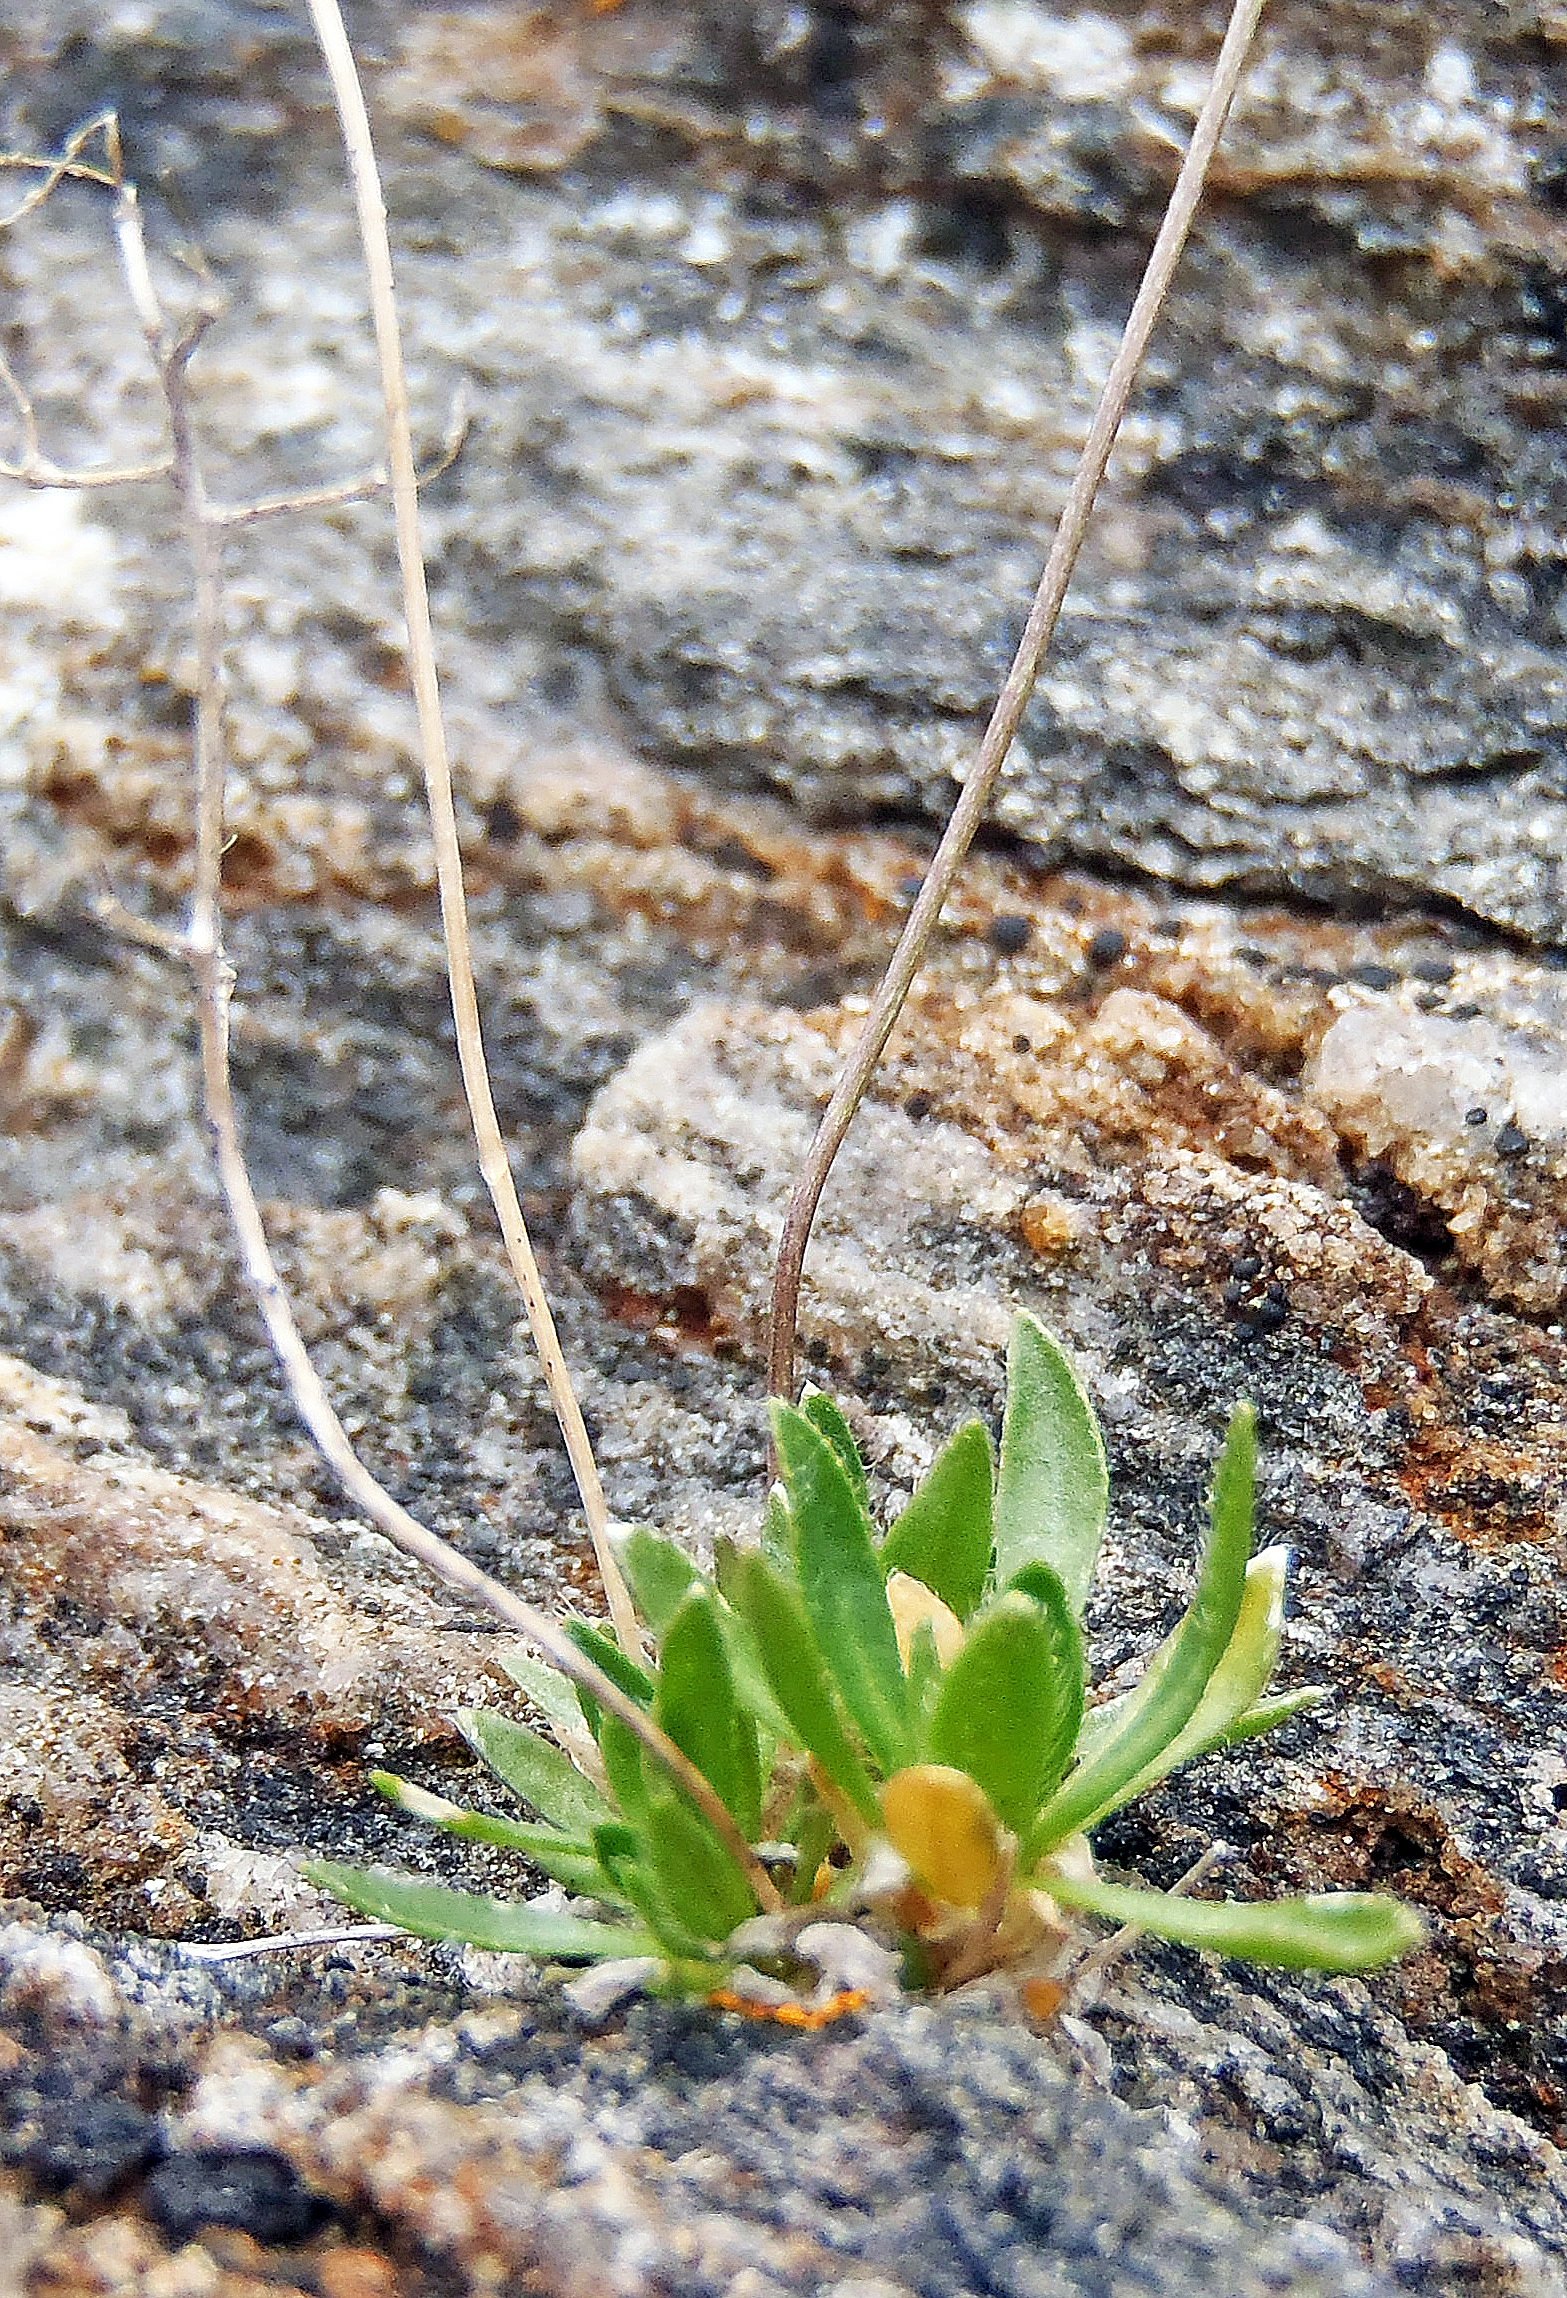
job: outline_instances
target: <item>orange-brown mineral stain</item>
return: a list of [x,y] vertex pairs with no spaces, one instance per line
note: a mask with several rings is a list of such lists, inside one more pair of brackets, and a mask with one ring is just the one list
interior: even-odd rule
[[765,2004],[728,1989],[718,1989],[710,1992],[707,1998],[709,2005],[757,2022],[774,2024],[801,2031],[818,2031],[844,2017],[866,2009],[872,1999],[865,1989],[842,1990],[820,2005],[809,2007],[799,2003]]

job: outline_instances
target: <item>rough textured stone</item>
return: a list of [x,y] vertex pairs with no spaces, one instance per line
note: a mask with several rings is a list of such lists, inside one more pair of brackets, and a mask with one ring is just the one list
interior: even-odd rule
[[[528,1972],[386,1947],[196,1966],[179,1946],[322,1914],[301,1850],[386,1855],[502,1887],[500,1857],[438,1845],[381,1807],[364,1785],[381,1759],[433,1786],[472,1791],[445,1714],[490,1668],[490,1636],[347,1522],[287,1412],[224,1238],[196,1113],[188,996],[177,970],[94,913],[104,875],[150,914],[172,918],[186,884],[188,572],[158,489],[0,500],[0,2068],[14,2181],[0,2224],[28,2291],[352,2298],[395,2289],[1003,2291],[1566,2289],[1559,977],[1561,176],[1553,10],[1277,7],[1003,804],[1014,840],[977,857],[823,1213],[804,1319],[868,1446],[880,1505],[906,1491],[947,1426],[994,1409],[1018,1302],[1041,1307],[1079,1353],[1110,1433],[1117,1506],[1094,1642],[1118,1678],[1165,1628],[1188,1585],[1203,1487],[1227,1406],[1258,1401],[1268,1529],[1299,1552],[1287,1665],[1334,1701],[1275,1743],[1205,1766],[1105,1831],[1105,1857],[1167,1881],[1215,1834],[1236,1891],[1390,1882],[1427,1911],[1426,1950],[1365,1985],[1253,1978],[1148,1949],[1036,2039],[1003,1992],[803,2039],[645,2005],[583,2035]],[[1217,28],[1161,10],[364,7],[425,436],[474,385],[480,419],[427,500],[498,1101],[516,1147],[615,1508],[697,1545],[754,1526],[764,1472],[757,1364],[768,1262],[791,1160],[804,1138],[988,699]],[[231,539],[235,1058],[258,1177],[328,1381],[373,1464],[441,1530],[551,1601],[595,1601],[569,1485],[467,1152],[379,505],[268,524]],[[114,97],[168,262],[183,212],[234,298],[195,369],[212,485],[228,497],[310,483],[375,461],[374,397],[340,165],[295,13],[266,5],[0,8],[8,135],[36,144]],[[159,411],[116,283],[105,218],[68,185],[0,245],[8,344],[55,453],[85,463],[158,451]]]

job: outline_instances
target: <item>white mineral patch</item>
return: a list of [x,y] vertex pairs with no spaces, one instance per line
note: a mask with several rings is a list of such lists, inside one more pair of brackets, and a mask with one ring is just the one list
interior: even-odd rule
[[101,1958],[84,1944],[45,1935],[18,1921],[0,1927],[0,2001],[15,2012],[27,2008],[52,2008],[84,2023],[103,2024],[114,2018],[121,2006],[118,1990]]
[[1064,102],[1108,101],[1123,96],[1134,84],[1136,73],[1131,36],[1123,25],[1092,10],[1062,17],[1022,0],[975,0],[962,17],[969,38],[994,73],[1017,83],[1049,91]]
[[118,550],[111,532],[87,518],[79,495],[52,490],[9,492],[0,498],[0,606],[39,612],[79,627],[118,630],[125,619],[118,588]]
[[[1567,1073],[1548,1045],[1481,1017],[1469,1020],[1386,1011],[1384,1007],[1357,1006],[1342,1014],[1324,1037],[1309,1075],[1310,1091],[1336,1121],[1349,1123],[1366,1152],[1376,1157],[1411,1136],[1454,1152],[1470,1165],[1491,1164],[1496,1127],[1511,1121],[1537,1149],[1559,1147],[1567,1138]],[[1489,1122],[1470,1124],[1469,1112],[1484,1108]]]

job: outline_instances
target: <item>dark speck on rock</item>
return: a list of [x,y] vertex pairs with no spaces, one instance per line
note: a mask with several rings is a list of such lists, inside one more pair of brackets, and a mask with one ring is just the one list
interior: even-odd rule
[[1254,1332],[1263,1333],[1276,1331],[1284,1325],[1289,1316],[1289,1302],[1287,1293],[1282,1285],[1275,1283],[1269,1285],[1261,1296],[1240,1308],[1238,1314],[1238,1321]]
[[1095,932],[1088,944],[1086,954],[1089,964],[1096,969],[1103,969],[1115,965],[1126,954],[1127,942],[1125,934],[1116,928],[1106,927]]
[[908,1096],[904,1104],[905,1112],[910,1118],[917,1121],[922,1120],[929,1116],[934,1106],[932,1096],[926,1091],[915,1091]]
[[1482,1105],[1476,1105],[1467,1110],[1465,1116],[1466,1125],[1477,1128],[1486,1125],[1489,1120],[1489,1111]]
[[495,800],[486,811],[484,819],[486,835],[495,843],[512,844],[520,835],[524,825],[516,806],[504,796]]
[[1380,963],[1364,963],[1353,966],[1349,971],[1349,979],[1358,985],[1374,991],[1384,992],[1395,988],[1401,976],[1394,968]]
[[282,2156],[265,2149],[201,2150],[168,2155],[145,2181],[144,2199],[149,2215],[176,2244],[191,2240],[203,2227],[216,2226],[241,2231],[266,2244],[303,2242],[321,2231],[334,2214],[330,2200],[309,2190]]
[[999,955],[1005,957],[1019,955],[1029,943],[1032,929],[1029,920],[1020,914],[1003,913],[992,920],[988,929],[988,939],[992,948]]
[[1497,1133],[1494,1146],[1498,1156],[1508,1159],[1521,1158],[1528,1152],[1530,1145],[1527,1135],[1514,1123],[1510,1121],[1503,1125]]

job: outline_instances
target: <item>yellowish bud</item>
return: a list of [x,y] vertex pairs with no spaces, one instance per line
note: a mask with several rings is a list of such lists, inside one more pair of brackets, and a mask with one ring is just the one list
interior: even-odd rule
[[966,1631],[961,1621],[937,1595],[914,1577],[896,1570],[889,1575],[886,1584],[888,1603],[893,1615],[899,1650],[906,1670],[909,1665],[915,1633],[923,1623],[931,1625],[938,1657],[943,1667],[950,1665],[965,1641]]
[[938,1898],[956,1907],[975,1908],[985,1900],[1002,1871],[1001,1830],[995,1814],[979,1785],[965,1773],[951,1767],[927,1764],[908,1768],[891,1777],[881,1794],[887,1837],[922,1884]]

